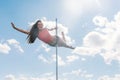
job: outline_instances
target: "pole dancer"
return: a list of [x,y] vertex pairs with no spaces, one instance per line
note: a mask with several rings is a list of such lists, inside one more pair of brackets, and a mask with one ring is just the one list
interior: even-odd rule
[[53,47],[56,47],[56,43],[58,47],[63,47],[72,49],[76,49],[75,48],[67,44],[66,43],[65,37],[63,32],[60,34],[62,34],[62,38],[58,37],[60,36],[54,35],[52,35],[48,32],[56,29],[56,26],[55,28],[47,29],[49,28],[45,28],[44,29],[43,24],[41,20],[36,21],[34,24],[33,24],[31,29],[29,30],[31,31],[25,31],[27,30],[20,29],[15,26],[13,22],[11,22],[12,27],[16,30],[23,33],[29,35],[27,37],[28,43],[34,43],[34,42],[36,39],[37,38],[47,44]]

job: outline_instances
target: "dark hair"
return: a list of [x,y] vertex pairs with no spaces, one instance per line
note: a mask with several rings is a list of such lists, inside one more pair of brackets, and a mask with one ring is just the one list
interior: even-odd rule
[[37,26],[38,22],[41,22],[41,20],[37,20],[39,21],[36,21],[35,25],[34,23],[33,25],[30,31],[30,32],[27,37],[28,41],[28,43],[34,43],[34,42],[36,39],[38,35],[39,30]]

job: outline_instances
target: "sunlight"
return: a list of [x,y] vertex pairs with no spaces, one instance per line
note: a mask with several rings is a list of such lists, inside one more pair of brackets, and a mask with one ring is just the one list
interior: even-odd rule
[[92,11],[98,8],[101,8],[101,4],[99,0],[63,0],[63,6],[66,14],[67,12],[69,16],[71,13],[72,16],[76,16],[76,17],[82,14],[87,11]]

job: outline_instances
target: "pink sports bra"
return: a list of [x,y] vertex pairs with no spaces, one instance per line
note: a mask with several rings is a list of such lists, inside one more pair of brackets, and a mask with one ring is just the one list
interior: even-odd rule
[[46,43],[48,43],[52,42],[53,37],[52,37],[48,31],[48,29],[46,28],[42,29],[44,30],[39,31],[38,36],[39,39]]

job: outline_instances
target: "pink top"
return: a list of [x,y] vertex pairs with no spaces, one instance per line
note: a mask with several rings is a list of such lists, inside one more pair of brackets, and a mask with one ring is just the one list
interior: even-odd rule
[[48,30],[49,29],[46,28],[42,29],[40,32],[39,30],[38,37],[39,39],[46,43],[48,43],[52,42],[53,37],[52,37],[48,31]]

